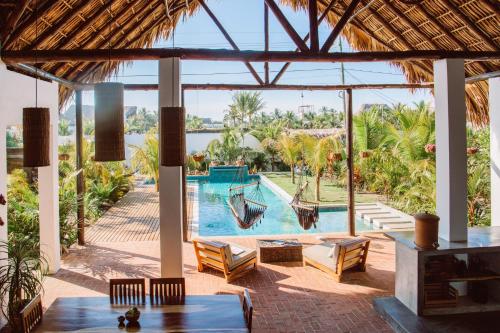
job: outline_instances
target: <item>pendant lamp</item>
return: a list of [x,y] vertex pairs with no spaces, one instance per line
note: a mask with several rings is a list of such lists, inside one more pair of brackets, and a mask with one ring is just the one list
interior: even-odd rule
[[124,129],[124,84],[115,82],[96,83],[94,92],[95,104],[95,156],[94,160],[99,162],[120,161],[125,160]]
[[41,167],[50,165],[50,113],[48,108],[41,108],[36,107],[32,108],[23,108],[23,167]]
[[161,166],[183,166],[185,163],[185,135],[184,131],[185,125],[185,111],[184,107],[162,107],[160,112],[160,128]]

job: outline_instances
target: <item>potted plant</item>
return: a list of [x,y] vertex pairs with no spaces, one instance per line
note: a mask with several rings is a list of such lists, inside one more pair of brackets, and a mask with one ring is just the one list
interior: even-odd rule
[[13,332],[20,332],[22,326],[19,315],[21,310],[33,299],[39,294],[42,289],[42,282],[46,272],[46,261],[40,254],[39,248],[29,238],[20,238],[0,243],[0,305],[4,316]]

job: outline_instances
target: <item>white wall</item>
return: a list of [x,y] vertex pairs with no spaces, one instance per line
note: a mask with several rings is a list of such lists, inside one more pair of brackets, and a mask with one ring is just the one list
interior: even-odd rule
[[[40,216],[40,234],[43,252],[49,264],[49,271],[54,274],[59,268],[60,255],[59,232],[58,187],[57,149],[52,149],[57,145],[58,115],[58,84],[38,80],[38,99],[37,106],[42,107],[49,107],[51,115],[51,166],[39,168]],[[22,125],[22,108],[35,106],[35,82],[33,78],[15,73],[7,70],[4,64],[0,62],[0,193],[6,194],[7,190],[6,153],[6,127],[14,125]],[[0,216],[7,223],[7,206],[0,206]],[[7,235],[7,225],[0,227],[0,240],[5,240]]]
[[491,195],[491,226],[500,226],[500,77],[489,80],[489,105],[490,127],[490,149]]

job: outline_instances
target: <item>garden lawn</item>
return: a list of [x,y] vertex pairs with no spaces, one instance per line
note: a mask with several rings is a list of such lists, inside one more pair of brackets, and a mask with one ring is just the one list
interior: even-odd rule
[[[347,204],[347,190],[334,184],[329,179],[322,179],[320,187],[320,194],[321,204]],[[267,173],[263,173],[267,178],[283,189],[292,196],[296,193],[297,185],[292,183],[289,172],[269,172]],[[371,193],[355,193],[355,203],[368,203],[382,201],[382,197],[377,194]],[[314,178],[308,177],[310,184],[310,195],[314,197],[315,189]],[[296,184],[298,181],[298,175],[296,178]]]

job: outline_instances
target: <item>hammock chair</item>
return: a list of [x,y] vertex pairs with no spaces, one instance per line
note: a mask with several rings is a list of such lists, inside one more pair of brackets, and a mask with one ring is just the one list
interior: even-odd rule
[[303,183],[303,176],[306,172],[301,167],[301,172],[299,178],[297,190],[290,204],[290,205],[295,212],[297,216],[299,223],[304,230],[309,230],[313,225],[316,229],[316,223],[319,218],[319,204],[320,203],[306,200],[306,197],[308,197],[309,183],[306,179]]
[[229,189],[229,205],[236,221],[239,227],[243,229],[248,229],[254,226],[257,222],[261,222],[267,207],[264,202],[264,198],[260,189],[260,180],[249,184],[245,184],[245,175],[246,167],[240,166],[234,180]]

